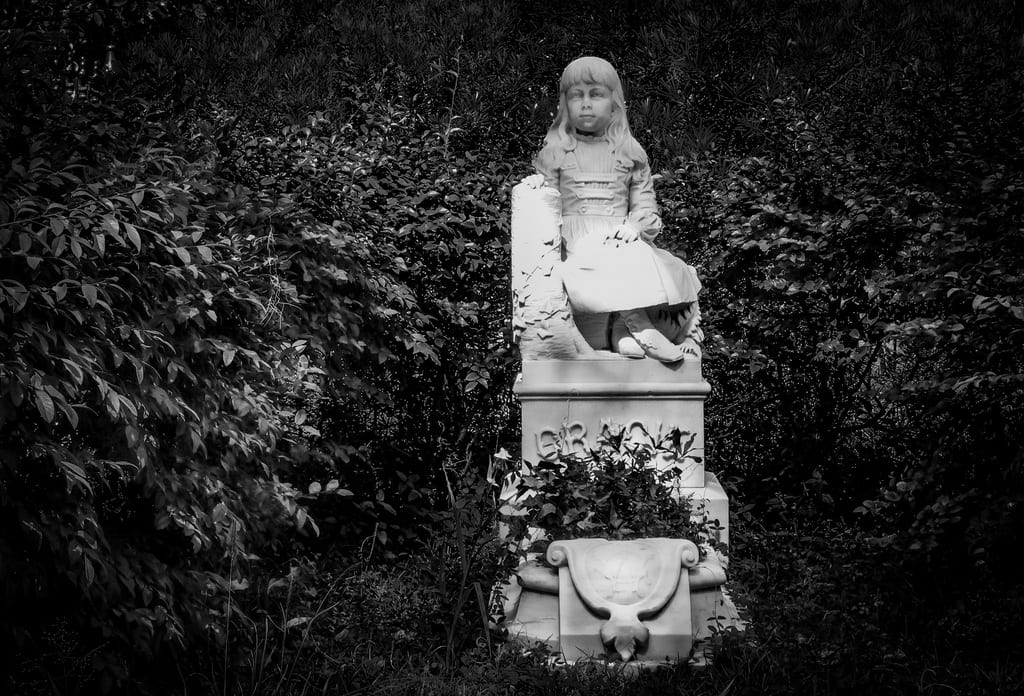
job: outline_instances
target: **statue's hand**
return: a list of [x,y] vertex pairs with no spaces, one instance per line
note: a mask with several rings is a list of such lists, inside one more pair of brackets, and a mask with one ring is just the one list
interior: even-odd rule
[[538,173],[526,177],[521,181],[530,188],[537,189],[543,187],[545,183],[545,179],[543,175]]
[[623,223],[607,236],[604,243],[615,246],[616,247],[636,241],[640,237],[639,232],[636,227],[627,223]]

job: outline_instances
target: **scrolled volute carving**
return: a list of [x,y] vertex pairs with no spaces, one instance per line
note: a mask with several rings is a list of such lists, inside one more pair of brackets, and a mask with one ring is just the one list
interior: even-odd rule
[[548,562],[557,567],[567,567],[574,586],[581,599],[597,616],[608,619],[600,627],[602,643],[611,645],[624,660],[632,659],[649,638],[649,631],[641,622],[663,609],[683,582],[682,591],[689,592],[687,576],[682,569],[694,567],[699,560],[699,550],[693,542],[683,539],[654,538],[625,541],[610,541],[606,539],[581,539],[557,541],[549,546],[546,556]]

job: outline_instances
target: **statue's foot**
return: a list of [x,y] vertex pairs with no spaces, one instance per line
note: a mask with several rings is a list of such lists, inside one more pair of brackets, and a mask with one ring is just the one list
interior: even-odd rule
[[633,358],[644,358],[646,353],[640,344],[631,336],[627,335],[619,340],[616,344],[615,348],[618,353],[626,357]]
[[686,338],[680,345],[684,354],[684,359],[694,359],[699,360],[702,356],[702,351],[697,341],[693,338]]
[[623,313],[623,320],[629,332],[647,356],[668,363],[677,362],[684,359],[686,352],[683,345],[679,345],[672,342],[662,333],[654,327],[646,311],[641,309]]
[[620,314],[616,316],[612,324],[610,340],[612,349],[616,352],[626,357],[635,358],[644,358],[646,354],[644,350],[634,337],[631,335],[624,322]]

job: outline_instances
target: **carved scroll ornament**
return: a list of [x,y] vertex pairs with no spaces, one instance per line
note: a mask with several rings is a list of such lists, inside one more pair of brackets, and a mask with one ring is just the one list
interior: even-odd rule
[[590,610],[606,620],[600,627],[600,638],[605,645],[611,644],[624,660],[630,660],[639,648],[648,642],[649,632],[641,620],[653,616],[669,602],[681,581],[687,585],[680,590],[689,592],[687,576],[681,569],[694,567],[699,561],[699,550],[692,541],[681,539],[656,538],[628,541],[611,541],[604,539],[578,539],[553,542],[549,547],[546,555],[548,562],[557,567],[567,566],[577,593]]

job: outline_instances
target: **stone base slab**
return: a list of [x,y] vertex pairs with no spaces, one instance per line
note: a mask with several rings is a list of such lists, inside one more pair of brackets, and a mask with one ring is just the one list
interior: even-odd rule
[[[529,645],[542,644],[553,652],[562,652],[559,628],[558,596],[522,588],[515,617],[506,620],[510,638]],[[745,625],[732,601],[721,586],[690,591],[689,602],[693,640],[692,652],[699,663],[703,660],[702,650],[715,632],[730,628],[743,630]],[[642,662],[663,663],[664,659],[655,656],[658,651],[647,651],[640,656]],[[603,646],[592,645],[591,649],[595,655],[600,656],[606,654]],[[576,652],[579,658],[588,652],[585,648]],[[686,659],[690,655],[681,655],[680,659]]]
[[729,541],[729,504],[728,497],[723,487],[715,475],[709,471],[704,473],[704,485],[700,487],[676,487],[673,492],[680,498],[690,497],[692,507],[693,517],[698,520],[705,518],[710,522],[717,522],[717,536],[716,541],[728,547]]

